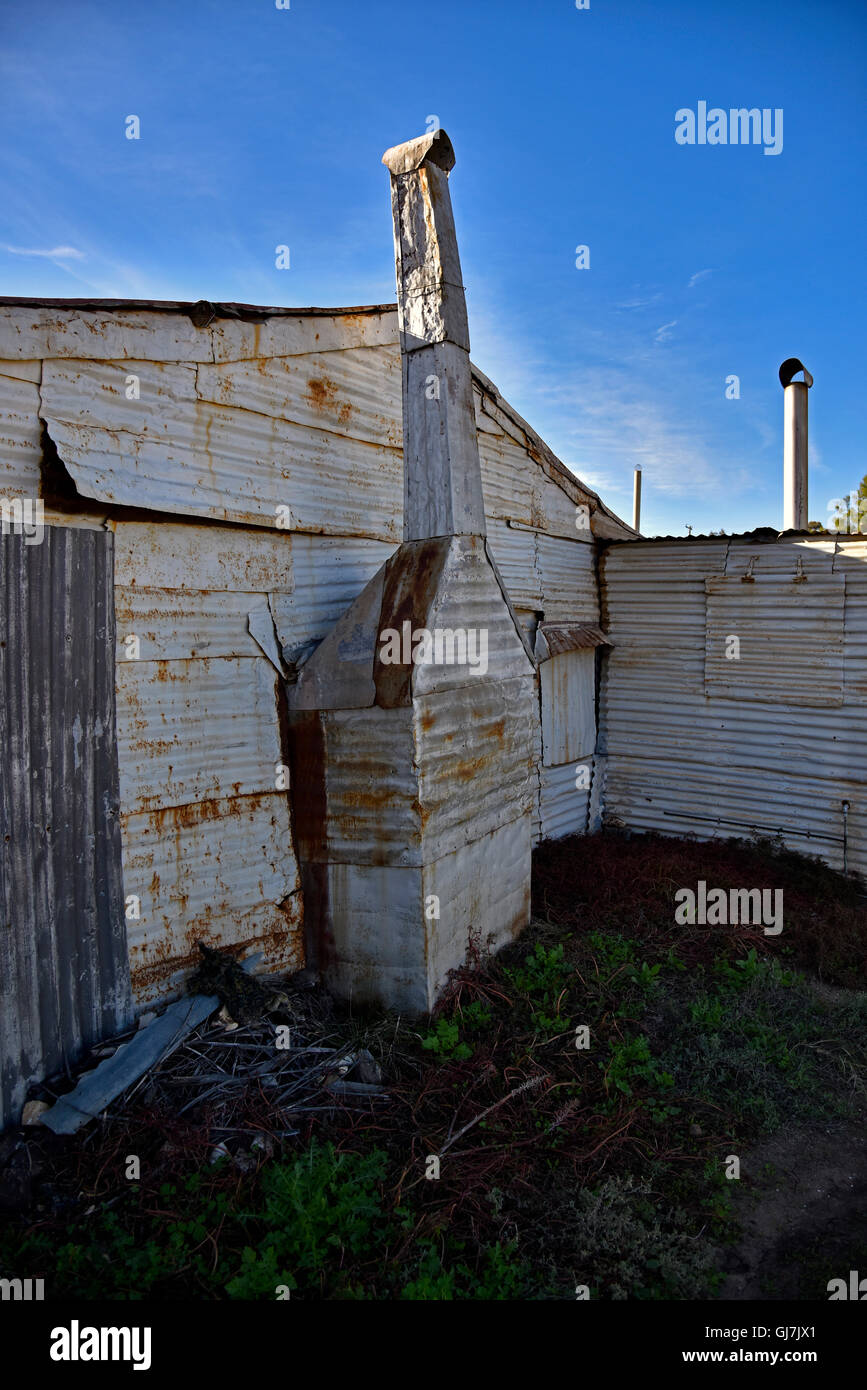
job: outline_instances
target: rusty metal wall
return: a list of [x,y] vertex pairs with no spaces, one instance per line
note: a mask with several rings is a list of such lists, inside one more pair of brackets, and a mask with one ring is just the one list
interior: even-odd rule
[[23,535],[0,536],[2,638],[0,642],[0,743],[4,762],[0,785],[0,1126],[15,1119],[30,1084],[73,1064],[84,1047],[126,1025],[132,1012],[124,915],[115,727],[112,535],[94,530],[46,528],[41,543],[26,544]]
[[[606,823],[682,835],[780,835],[792,849],[822,857],[835,867],[867,871],[867,544],[864,538],[799,537],[640,542],[608,547],[601,564],[603,619],[614,645],[605,657],[600,706],[601,795]],[[728,636],[738,636],[743,663],[723,657],[720,644]]]
[[[275,787],[275,769],[287,756],[277,676],[249,629],[270,627],[286,658],[303,661],[392,552],[401,535],[403,498],[400,358],[395,310],[275,311],[198,322],[183,305],[0,304],[0,493],[39,495],[43,424],[89,510],[46,513],[67,527],[106,527],[116,534],[118,723],[125,892],[139,899],[140,914],[127,922],[134,989],[139,1002],[174,992],[195,957],[195,939],[264,947],[269,969],[301,964],[301,900],[286,790]],[[598,607],[593,538],[578,515],[588,503],[607,527],[623,528],[558,460],[482,374],[474,371],[474,397],[492,554],[531,635],[539,612],[549,619],[596,621]],[[559,778],[541,778],[538,756],[532,777],[536,827],[585,821],[579,794],[567,808]],[[153,510],[152,522],[122,518],[116,504]],[[124,638],[138,636],[141,654],[131,661]]]
[[139,900],[128,925],[133,990],[138,1004],[173,994],[199,958],[196,941],[263,951],[266,970],[294,969],[302,965],[300,882],[293,843],[288,790],[288,771],[278,674],[248,630],[253,616],[273,624],[272,609],[294,592],[291,535],[162,521],[112,523],[116,537],[118,747],[125,893]]

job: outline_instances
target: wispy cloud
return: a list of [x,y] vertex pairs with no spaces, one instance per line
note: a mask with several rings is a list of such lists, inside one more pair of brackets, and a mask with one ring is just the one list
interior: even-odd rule
[[661,293],[657,293],[643,297],[638,295],[630,299],[616,303],[615,308],[619,310],[633,310],[648,307],[658,302],[662,297]]
[[668,340],[671,336],[671,331],[677,324],[679,320],[675,320],[661,326],[656,331],[654,340],[658,343],[662,343]]
[[4,244],[1,249],[13,255],[36,257],[56,261],[72,259],[79,260],[85,259],[84,253],[71,246],[59,246],[49,249],[23,248]]
[[658,387],[631,372],[605,367],[585,368],[574,380],[552,381],[550,376],[538,385],[538,395],[549,405],[533,412],[536,419],[548,419],[546,437],[559,456],[576,475],[605,495],[630,493],[633,467],[642,466],[647,487],[672,499],[720,492],[723,488],[721,476],[691,416],[676,399],[662,399]]
[[688,288],[692,288],[703,279],[713,273],[713,268],[709,269],[704,269],[697,272],[692,275],[688,283]]

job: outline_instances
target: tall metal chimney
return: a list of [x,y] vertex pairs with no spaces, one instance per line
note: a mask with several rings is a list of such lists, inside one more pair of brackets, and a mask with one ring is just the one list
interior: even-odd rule
[[403,1010],[428,1010],[475,938],[496,947],[513,938],[529,921],[538,699],[534,656],[488,549],[465,300],[448,181],[455,156],[446,132],[439,130],[388,150],[383,159],[390,173],[403,390],[404,540],[323,638],[288,690],[295,837],[302,878],[309,962],[324,970],[335,992]]
[[[789,358],[779,368],[779,378],[784,390],[784,488],[783,529],[803,531],[808,527],[808,390],[813,384],[813,377],[798,358]],[[803,372],[804,381],[792,380],[798,372]]]
[[473,397],[466,304],[448,181],[456,157],[446,131],[439,130],[387,150],[382,160],[390,172],[403,381],[404,478],[404,540],[408,542],[449,535],[486,536],[486,527]]
[[634,531],[640,531],[641,499],[642,477],[642,472],[640,466],[634,469],[633,515],[633,519],[632,523]]

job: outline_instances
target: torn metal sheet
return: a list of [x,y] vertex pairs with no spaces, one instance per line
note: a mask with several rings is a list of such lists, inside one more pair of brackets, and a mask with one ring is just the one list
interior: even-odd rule
[[284,678],[287,672],[278,643],[274,621],[270,606],[266,602],[265,606],[260,604],[250,609],[247,619],[248,627],[251,636],[272,665],[279,677]]
[[[366,535],[385,540],[399,538],[401,509],[400,448],[354,436],[349,425],[337,448],[335,435],[325,426],[315,427],[255,411],[205,402],[197,398],[193,368],[177,364],[68,362],[50,361],[44,365],[41,413],[60,457],[82,497],[162,511],[283,529]],[[342,391],[351,389],[342,378],[342,354],[336,354],[331,376]],[[126,382],[130,371],[139,379],[140,399],[126,399]]]
[[112,1056],[102,1061],[94,1070],[84,1074],[74,1089],[59,1099],[50,1110],[43,1115],[41,1122],[57,1134],[72,1134],[101,1114],[107,1106],[161,1059],[191,1031],[220,1007],[219,996],[195,995],[178,1001],[167,1008],[164,1013],[134,1035],[130,1042],[120,1045]]

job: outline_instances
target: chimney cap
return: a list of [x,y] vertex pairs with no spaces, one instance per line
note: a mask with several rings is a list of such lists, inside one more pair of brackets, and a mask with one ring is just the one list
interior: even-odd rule
[[794,357],[784,360],[779,369],[779,379],[784,389],[792,383],[794,377],[799,371],[803,371],[805,384],[809,389],[813,384],[813,377],[800,360]]
[[418,169],[427,161],[448,172],[454,167],[456,161],[453,146],[444,129],[439,128],[417,138],[390,148],[383,154],[382,161],[393,176],[410,173]]

